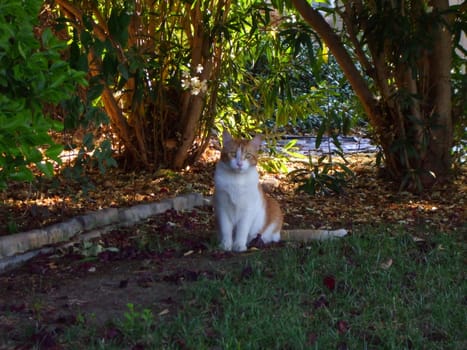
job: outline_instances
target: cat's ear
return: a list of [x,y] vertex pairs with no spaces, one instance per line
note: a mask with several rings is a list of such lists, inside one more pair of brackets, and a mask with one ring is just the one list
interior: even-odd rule
[[262,136],[260,135],[256,135],[251,141],[251,143],[255,148],[259,150],[261,146],[262,142]]
[[222,135],[223,143],[224,145],[231,142],[233,139],[233,138],[229,132],[225,129],[224,128]]

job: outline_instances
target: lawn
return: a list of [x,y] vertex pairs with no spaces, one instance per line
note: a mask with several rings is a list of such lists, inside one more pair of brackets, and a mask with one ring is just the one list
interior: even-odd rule
[[[355,228],[352,235],[343,239],[306,245],[289,243],[269,249],[251,251],[240,256],[226,256],[218,260],[211,271],[200,273],[193,278],[185,277],[177,282],[177,295],[173,297],[173,307],[155,313],[144,305],[129,304],[126,313],[100,329],[88,327],[84,319],[65,329],[57,338],[57,343],[71,349],[399,349],[467,349],[466,326],[467,322],[466,304],[467,286],[465,276],[465,243],[462,233],[431,232],[429,236],[417,237],[407,233],[401,225],[380,225]],[[192,256],[194,265],[198,258]]]

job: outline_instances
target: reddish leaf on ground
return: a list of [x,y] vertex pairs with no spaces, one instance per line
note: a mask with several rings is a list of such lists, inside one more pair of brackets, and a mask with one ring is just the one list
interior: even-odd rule
[[66,315],[61,315],[57,317],[55,321],[56,323],[68,326],[76,324],[78,321],[78,320],[76,316],[72,314],[64,314]]
[[344,320],[339,320],[336,325],[337,328],[339,333],[342,334],[346,333],[349,329],[350,328],[348,322]]
[[127,279],[125,280],[120,280],[119,284],[119,288],[126,288],[128,285],[128,281]]
[[332,275],[328,275],[323,278],[323,282],[326,287],[331,291],[333,291],[335,290],[336,282],[335,277]]

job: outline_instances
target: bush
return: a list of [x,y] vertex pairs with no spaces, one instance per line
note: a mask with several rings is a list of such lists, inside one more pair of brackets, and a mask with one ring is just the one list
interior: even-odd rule
[[46,115],[43,110],[45,105],[55,105],[68,98],[75,89],[77,84],[85,84],[84,73],[72,69],[61,57],[61,53],[66,47],[66,43],[57,39],[49,28],[40,33],[40,41],[34,34],[35,25],[39,22],[37,18],[42,2],[41,0],[7,0],[0,5],[0,189],[6,188],[8,180],[30,181],[34,178],[33,167],[47,176],[53,176],[53,161],[60,163],[59,155],[63,147],[53,142],[49,134],[51,130],[59,131],[64,126]]

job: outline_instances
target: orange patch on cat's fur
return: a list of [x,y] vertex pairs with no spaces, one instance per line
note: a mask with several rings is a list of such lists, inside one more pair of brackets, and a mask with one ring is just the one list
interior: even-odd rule
[[260,233],[264,232],[265,229],[272,223],[274,223],[277,231],[281,230],[283,223],[283,214],[279,204],[275,199],[264,193],[264,191],[261,184],[258,184],[258,188],[263,197],[266,214],[266,219],[265,224],[263,228]]

